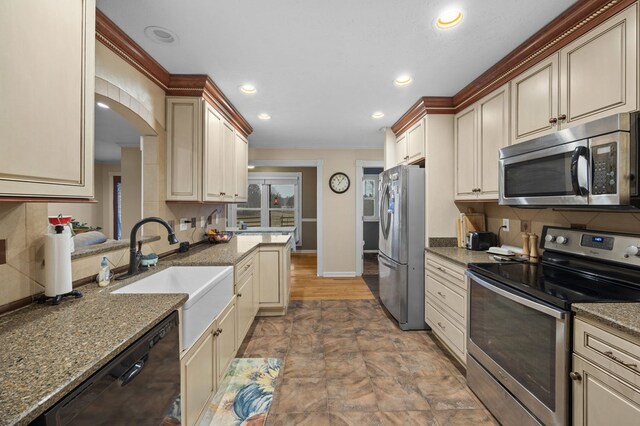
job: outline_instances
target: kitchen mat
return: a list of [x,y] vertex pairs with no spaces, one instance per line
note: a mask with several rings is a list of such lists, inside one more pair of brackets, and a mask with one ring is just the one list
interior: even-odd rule
[[264,424],[273,399],[274,391],[282,363],[280,358],[234,358],[225,376],[201,421],[200,426],[235,426],[242,425],[260,426]]

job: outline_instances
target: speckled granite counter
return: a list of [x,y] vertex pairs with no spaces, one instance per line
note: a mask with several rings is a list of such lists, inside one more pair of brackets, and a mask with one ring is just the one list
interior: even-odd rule
[[425,249],[426,252],[435,254],[448,260],[459,264],[465,268],[469,263],[483,263],[489,262],[494,263],[499,262],[494,259],[493,255],[487,253],[483,251],[473,251],[457,247],[430,247]]
[[112,291],[170,266],[179,265],[234,265],[260,245],[283,245],[288,243],[290,236],[236,236],[227,244],[201,245],[184,254],[174,255],[162,260],[159,266],[127,280],[115,281],[104,289],[92,283],[80,288],[84,296],[80,299],[68,300],[57,306],[35,304],[0,317],[0,416],[0,425],[26,424],[55,404],[61,398],[106,364],[110,360],[184,303],[188,299],[186,294],[111,294]]
[[578,303],[572,305],[572,310],[578,315],[614,328],[622,332],[640,339],[640,303]]

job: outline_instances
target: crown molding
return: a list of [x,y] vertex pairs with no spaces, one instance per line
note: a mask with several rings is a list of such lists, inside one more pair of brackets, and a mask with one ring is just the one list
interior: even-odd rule
[[185,75],[171,74],[167,90],[167,96],[185,96],[202,97],[218,111],[244,136],[248,137],[253,131],[252,127],[233,105],[208,75]]
[[454,111],[453,97],[422,97],[399,119],[391,127],[392,131],[397,135],[403,132],[416,123],[426,115],[429,114],[452,114],[456,111]]

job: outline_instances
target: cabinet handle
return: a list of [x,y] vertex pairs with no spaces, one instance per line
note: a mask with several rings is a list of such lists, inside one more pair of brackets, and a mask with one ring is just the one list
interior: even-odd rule
[[242,293],[238,293],[237,296],[238,297],[242,297]]
[[446,298],[446,295],[439,291],[436,293],[443,298]]
[[235,194],[235,197],[238,197],[239,195],[240,194]]
[[218,334],[222,334],[223,330],[224,329],[220,328],[217,330]]
[[553,125],[557,124],[558,120],[557,118],[553,117],[552,116],[549,120],[549,123]]
[[570,372],[569,375],[570,378],[575,381],[580,381],[582,380],[582,376],[577,372]]
[[437,323],[437,324],[442,330],[446,330],[445,326],[440,322]]
[[565,121],[567,119],[567,115],[566,114],[562,114],[558,116],[558,120],[561,121]]
[[438,267],[436,268],[442,272],[446,273],[448,271],[444,268],[442,267]]
[[638,368],[637,364],[631,363],[626,363],[622,360],[613,355],[612,351],[608,351],[604,352],[604,355],[616,362],[617,362],[625,367],[635,369],[633,370],[638,370]]
[[215,337],[220,336],[218,335],[220,334],[217,330],[213,332],[213,336]]

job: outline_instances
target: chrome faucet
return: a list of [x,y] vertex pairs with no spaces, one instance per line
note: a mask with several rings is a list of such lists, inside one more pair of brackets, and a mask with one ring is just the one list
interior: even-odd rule
[[[129,269],[127,273],[117,279],[122,279],[137,274],[142,260],[142,254],[141,250],[142,242],[138,244],[136,238],[137,232],[140,227],[146,223],[155,222],[164,226],[168,232],[168,242],[173,245],[178,243],[179,241],[170,225],[163,219],[156,217],[147,217],[136,223],[132,228],[130,238],[130,250]],[[136,251],[136,245],[138,246]]]

